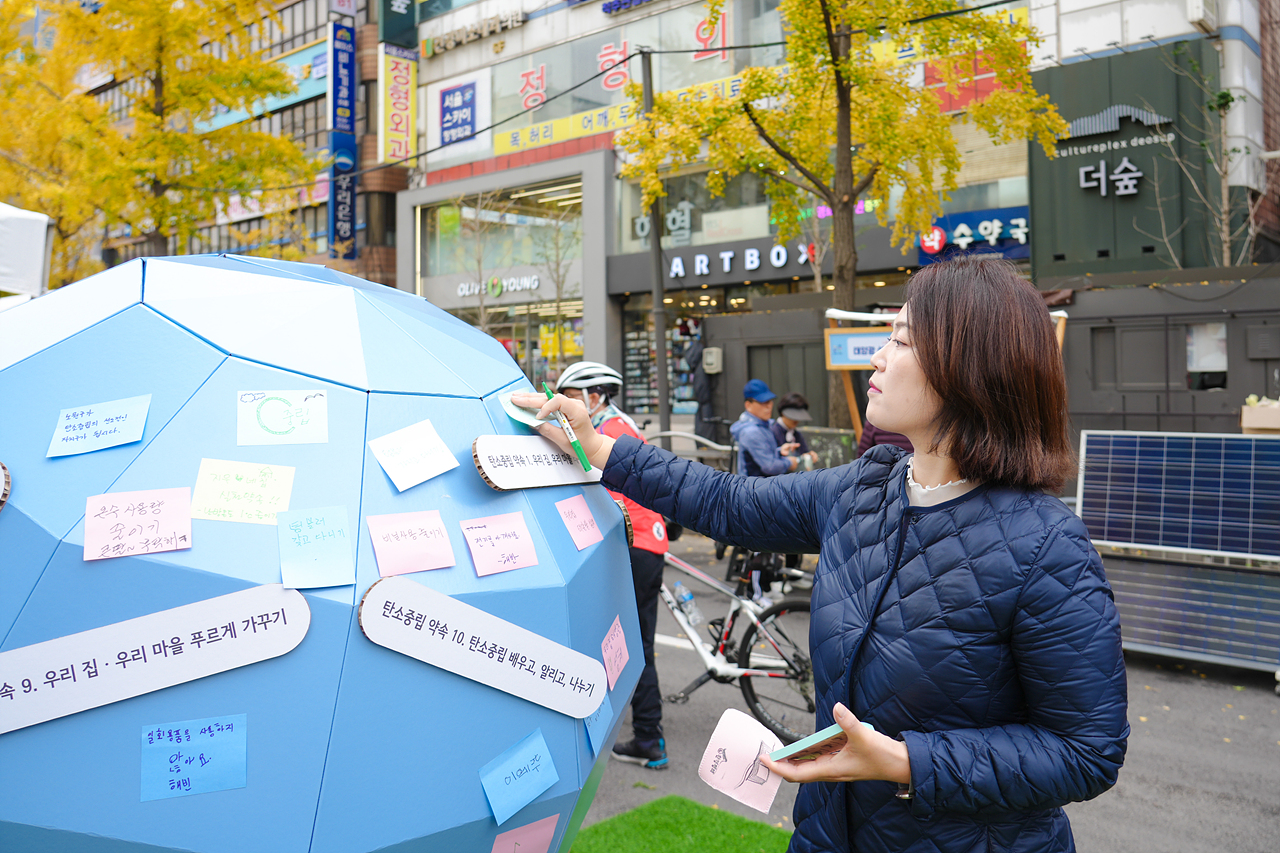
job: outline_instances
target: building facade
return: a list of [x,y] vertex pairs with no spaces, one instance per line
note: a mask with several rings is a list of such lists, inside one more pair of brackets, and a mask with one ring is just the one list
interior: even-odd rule
[[[782,65],[780,46],[731,51],[724,46],[775,43],[784,38],[776,0],[732,0],[717,27],[708,25],[704,3],[674,0],[643,3],[581,2],[564,5],[483,1],[421,4],[419,88],[423,159],[398,203],[399,282],[500,338],[536,381],[577,357],[606,361],[625,373],[628,411],[657,411],[648,220],[637,183],[621,179],[612,134],[632,122],[624,89],[639,73],[639,60],[615,65],[641,45],[690,52],[654,56],[655,89],[696,91],[700,87],[735,87],[745,67]],[[707,192],[708,166],[696,164],[668,175],[660,212],[672,411],[693,412],[692,371],[684,355],[713,315],[751,312],[757,300],[799,293],[823,294],[831,285],[815,279],[804,240],[777,243],[777,228],[760,177],[748,174],[735,178],[720,197]],[[963,106],[982,92],[979,85],[950,98],[966,161],[936,230],[947,237],[894,247],[876,214],[892,216],[896,198],[864,201],[857,215],[860,283],[872,295],[893,291],[915,267],[957,247],[998,252],[1025,266],[1029,253],[1026,146],[997,146],[963,119]],[[552,274],[547,223],[579,215],[580,239],[567,277]],[[920,80],[927,80],[927,63],[909,55],[899,61],[918,64]],[[1026,3],[1014,3],[1008,13],[1026,19]],[[816,204],[811,214],[821,220],[830,212]]]

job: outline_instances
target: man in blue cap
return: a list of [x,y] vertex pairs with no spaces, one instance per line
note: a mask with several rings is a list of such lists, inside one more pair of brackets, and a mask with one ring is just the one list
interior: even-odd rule
[[773,476],[794,471],[798,468],[798,458],[792,454],[798,445],[793,443],[777,446],[769,424],[775,395],[763,380],[750,379],[744,387],[744,412],[732,426],[730,431],[739,445],[738,473],[748,476]]

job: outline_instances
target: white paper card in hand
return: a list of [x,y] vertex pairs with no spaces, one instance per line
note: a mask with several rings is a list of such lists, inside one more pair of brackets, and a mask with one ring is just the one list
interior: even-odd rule
[[727,709],[722,715],[701,760],[699,771],[700,778],[712,787],[735,800],[763,813],[768,813],[783,778],[761,764],[761,759],[782,746],[780,740],[757,720],[736,709]]

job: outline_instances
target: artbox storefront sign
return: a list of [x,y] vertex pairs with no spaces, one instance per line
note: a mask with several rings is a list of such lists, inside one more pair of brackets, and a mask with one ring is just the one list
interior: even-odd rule
[[793,245],[777,244],[767,249],[748,247],[740,250],[726,249],[675,255],[670,258],[667,277],[673,280],[711,276],[713,265],[718,272],[729,273],[740,271],[745,275],[762,269],[769,274],[781,273],[791,266],[798,266],[809,272],[810,246],[803,242],[797,242]]

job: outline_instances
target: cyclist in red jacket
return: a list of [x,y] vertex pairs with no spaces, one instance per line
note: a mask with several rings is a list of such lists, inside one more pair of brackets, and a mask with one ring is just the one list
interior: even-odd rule
[[[663,556],[668,550],[666,528],[660,515],[619,494],[611,492],[613,497],[624,502],[632,520],[634,535],[630,555],[645,663],[632,702],[633,740],[613,745],[614,757],[653,769],[665,769],[668,765],[662,726],[662,706],[653,650],[659,593],[663,578]],[[559,393],[585,403],[596,431],[612,438],[627,435],[645,441],[634,421],[612,402],[621,391],[622,377],[618,372],[599,362],[579,361],[565,368],[557,384]]]

